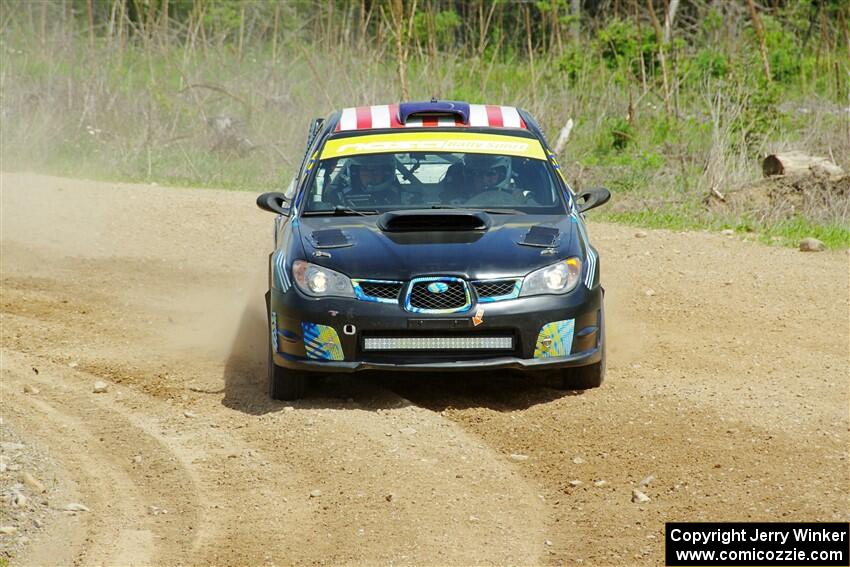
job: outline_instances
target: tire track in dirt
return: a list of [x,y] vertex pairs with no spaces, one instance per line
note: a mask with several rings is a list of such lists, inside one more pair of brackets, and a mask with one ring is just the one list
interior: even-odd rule
[[[510,465],[437,414],[418,408],[380,388],[365,383],[354,390],[347,384],[330,385],[317,393],[320,397],[288,407],[268,399],[257,379],[264,370],[245,361],[230,368],[227,405],[222,407],[217,388],[209,395],[183,390],[177,399],[168,397],[176,390],[153,388],[169,405],[133,390],[144,386],[145,372],[126,373],[111,365],[80,357],[78,364],[86,373],[65,371],[61,383],[67,388],[74,383],[84,397],[99,368],[109,368],[109,378],[129,386],[119,405],[129,410],[124,417],[166,443],[169,451],[179,456],[195,481],[205,518],[195,542],[192,562],[230,564],[275,562],[330,564],[382,560],[421,563],[435,558],[443,563],[464,564],[484,559],[489,563],[521,562],[537,555],[543,544],[541,508],[536,491],[526,486]],[[6,327],[23,342],[46,325],[61,332],[67,322],[58,317],[41,322],[5,312]],[[14,366],[45,365],[51,354],[35,348]],[[226,440],[196,430],[201,419],[216,430],[223,429]],[[232,471],[231,461],[244,458],[253,466],[250,470]],[[196,416],[189,423],[179,414],[185,406]],[[313,486],[324,491],[320,499],[309,498]],[[232,541],[233,547],[223,548],[213,542]],[[37,382],[48,387],[43,368]],[[49,295],[49,286],[42,285],[40,293]],[[84,331],[75,340],[87,343]],[[80,384],[80,376],[89,376],[89,382]],[[247,383],[238,384],[240,371]],[[94,396],[105,403],[109,396]],[[48,311],[34,310],[45,318]]]
[[[534,563],[544,551],[544,506],[536,489],[521,478],[515,465],[438,414],[416,407],[372,383],[356,381],[326,385],[313,399],[288,407],[266,399],[260,380],[265,324],[256,311],[262,304],[262,290],[253,286],[265,264],[265,238],[246,254],[268,220],[263,214],[250,221],[254,198],[244,194],[119,188],[107,191],[99,184],[25,176],[16,179],[27,189],[4,193],[4,204],[30,218],[15,217],[4,225],[3,252],[14,268],[4,270],[3,314],[8,345],[24,353],[21,367],[43,358],[62,366],[72,363],[85,372],[62,376],[86,394],[84,376],[99,377],[121,385],[124,401],[115,408],[108,397],[97,398],[164,444],[167,451],[177,456],[197,487],[200,527],[187,556],[192,564],[259,564],[392,562],[405,564]],[[223,231],[191,231],[192,220],[176,231],[177,220],[199,200],[215,194],[224,200],[205,206],[205,215],[220,224]],[[59,185],[73,187],[73,203],[57,221],[31,203],[52,202]],[[111,205],[120,212],[129,199],[145,195],[145,207],[123,217],[120,227],[107,212]],[[31,229],[37,223],[54,227],[48,235]],[[40,340],[48,328],[58,340]],[[233,218],[231,205],[238,201],[241,213]],[[311,498],[310,490],[321,490],[321,496]],[[245,297],[257,304],[246,309]]]
[[[283,463],[276,463],[274,474],[258,473],[254,468],[269,464],[255,447],[244,443],[240,437],[220,430],[223,425],[184,415],[183,411],[131,389],[112,385],[106,394],[91,394],[91,385],[99,376],[64,368],[43,359],[4,350],[4,396],[14,405],[31,406],[38,410],[37,417],[23,411],[23,422],[41,431],[39,442],[55,451],[74,477],[91,512],[79,516],[88,524],[83,547],[72,554],[78,564],[161,564],[262,563],[269,554],[266,539],[269,529],[298,535],[303,516],[297,506],[286,510],[270,508],[266,503],[291,499],[290,482],[301,478]],[[25,383],[38,384],[38,396],[17,394]],[[23,376],[19,369],[38,364],[41,370],[37,377]],[[238,541],[245,547],[229,550],[220,546],[222,541]],[[44,558],[37,555],[32,564],[39,564]],[[287,480],[277,483],[276,474]],[[138,454],[141,463],[132,461]]]
[[[68,548],[64,545],[39,546],[41,553],[32,558],[33,564],[55,563],[54,559],[73,557],[75,563],[143,565],[161,562],[163,550],[186,548],[194,537],[190,528],[197,523],[197,494],[185,470],[170,463],[174,460],[159,442],[131,424],[114,411],[86,399],[86,395],[71,387],[51,365],[43,366],[39,378],[21,375],[19,368],[25,368],[21,355],[3,349],[4,379],[0,387],[3,393],[3,414],[20,423],[44,445],[55,451],[77,483],[81,498],[90,511],[76,514],[85,533],[84,541]],[[37,383],[41,391],[38,396],[20,394],[23,384]],[[155,505],[168,508],[169,515],[152,516],[148,508]],[[160,501],[163,487],[171,493],[167,507]],[[134,465],[131,458],[136,455],[144,455],[144,464]],[[60,509],[67,503],[53,501],[51,505]],[[28,410],[11,413],[9,406]],[[59,558],[49,557],[50,553],[59,553]],[[173,558],[185,561],[185,556]]]

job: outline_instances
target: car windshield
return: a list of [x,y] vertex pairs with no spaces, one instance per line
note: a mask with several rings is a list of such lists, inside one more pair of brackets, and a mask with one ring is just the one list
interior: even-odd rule
[[315,175],[306,195],[304,210],[307,214],[358,213],[373,214],[389,210],[425,208],[450,208],[481,209],[497,213],[558,214],[566,211],[551,169],[545,160],[515,155],[453,152],[404,152],[351,155],[320,160]]

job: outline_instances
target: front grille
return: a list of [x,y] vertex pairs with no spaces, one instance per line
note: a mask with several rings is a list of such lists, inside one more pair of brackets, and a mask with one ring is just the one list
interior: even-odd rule
[[360,281],[359,286],[364,295],[373,298],[391,300],[397,300],[403,284],[399,282],[380,282]]
[[516,286],[517,280],[512,279],[508,280],[481,281],[473,283],[479,298],[493,298],[514,295]]
[[[410,288],[405,307],[409,310],[416,312],[457,312],[466,310],[471,307],[470,296],[464,281],[456,278],[428,278],[413,281]],[[439,292],[428,289],[435,284],[441,284],[445,289]]]

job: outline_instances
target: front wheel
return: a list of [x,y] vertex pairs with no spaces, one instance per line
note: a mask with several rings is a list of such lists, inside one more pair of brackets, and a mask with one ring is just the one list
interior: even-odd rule
[[601,340],[602,354],[599,362],[585,366],[573,368],[562,369],[558,387],[561,389],[574,390],[582,390],[596,388],[600,386],[604,380],[606,368],[606,345],[604,329],[604,319],[603,319],[601,335]]
[[603,350],[603,357],[599,362],[586,366],[561,370],[560,384],[559,385],[560,389],[573,390],[582,390],[596,388],[600,386],[604,380],[605,372],[605,356]]
[[289,369],[278,366],[274,362],[270,344],[269,348],[268,365],[268,384],[269,396],[273,399],[290,401],[302,398],[305,394],[310,381],[310,372]]

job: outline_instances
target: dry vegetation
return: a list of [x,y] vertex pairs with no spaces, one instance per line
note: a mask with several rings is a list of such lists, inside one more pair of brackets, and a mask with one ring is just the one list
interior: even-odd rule
[[247,2],[219,0],[66,0],[26,4],[2,0],[0,15],[2,150],[3,170],[30,169],[69,175],[189,185],[256,189],[283,185],[301,158],[308,120],[342,106],[431,97],[512,104],[529,108],[553,139],[569,117],[576,123],[561,158],[577,188],[604,183],[616,194],[607,218],[667,227],[728,227],[791,239],[810,232],[833,246],[849,245],[847,194],[833,195],[830,209],[795,209],[789,214],[743,207],[705,206],[707,195],[735,193],[760,178],[760,156],[781,149],[798,149],[828,157],[850,171],[850,44],[847,2],[774,2],[752,6],[734,1],[652,2],[551,0],[532,3],[457,2],[451,0],[328,2]]

